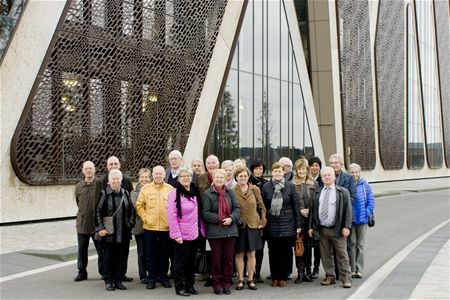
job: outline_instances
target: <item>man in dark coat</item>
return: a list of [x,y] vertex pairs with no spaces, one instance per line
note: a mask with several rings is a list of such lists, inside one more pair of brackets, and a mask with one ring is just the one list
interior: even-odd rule
[[319,201],[314,202],[312,217],[310,220],[308,233],[311,237],[315,236],[320,236],[320,249],[322,262],[326,276],[322,281],[321,284],[326,286],[331,285],[336,283],[335,262],[333,258],[333,252],[335,253],[336,261],[342,282],[344,288],[351,288],[351,272],[349,262],[349,257],[346,250],[346,240],[349,235],[352,224],[352,207],[348,190],[339,186],[334,183],[335,177],[332,167],[325,167],[322,171],[322,177],[324,184],[324,188],[320,191]]
[[[90,161],[83,162],[82,171],[84,178],[78,182],[75,188],[75,197],[78,209],[76,221],[76,225],[78,245],[78,261],[77,259],[78,274],[74,279],[74,281],[82,281],[87,279],[88,250],[91,237],[98,252],[99,252],[100,246],[97,240],[94,240],[95,232],[95,210],[98,199],[96,198],[95,189],[96,185],[95,170],[94,164]],[[99,261],[98,267],[100,275],[102,273],[101,264]]]

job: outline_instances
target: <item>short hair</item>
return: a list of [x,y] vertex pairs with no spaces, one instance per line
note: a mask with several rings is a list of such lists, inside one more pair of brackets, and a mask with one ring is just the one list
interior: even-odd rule
[[242,166],[240,167],[239,167],[235,170],[234,175],[235,179],[237,176],[237,175],[245,171],[249,177],[250,175],[250,170],[246,167]]
[[265,173],[266,169],[266,168],[265,164],[263,160],[258,160],[260,159],[253,161],[250,165],[250,170],[252,174],[253,172],[256,167],[260,167],[260,165],[263,169],[263,173]]
[[151,171],[147,168],[141,168],[138,172],[138,177],[139,177],[144,174],[148,174],[150,178],[151,176]]
[[334,170],[333,168],[327,166],[323,168],[321,174],[322,178],[324,174],[328,174],[329,173],[331,175],[335,175]]
[[221,169],[225,169],[231,166],[233,166],[233,161],[229,160],[224,160],[226,161],[223,161],[221,165]]
[[205,160],[205,162],[210,159],[214,159],[215,161],[219,162],[219,161],[218,157],[212,154],[208,156],[207,156]]
[[322,168],[322,163],[319,157],[315,156],[313,157],[311,157],[308,161],[309,166],[311,166],[315,163],[317,163],[318,164],[320,169]]
[[180,158],[181,158],[183,157],[181,152],[178,150],[173,150],[169,153],[168,157],[170,158],[170,156],[176,155]]
[[272,170],[276,169],[283,168],[283,167],[282,163],[278,162],[274,162],[272,165]]
[[288,165],[292,168],[293,165],[292,160],[287,157],[281,157],[279,160],[279,162],[283,165]]
[[157,169],[161,169],[164,173],[165,174],[166,173],[164,167],[163,167],[159,165],[157,166],[155,166],[152,170],[152,175],[154,171],[155,172]]
[[178,175],[181,175],[181,173],[187,173],[191,176],[193,176],[193,172],[191,168],[187,167],[181,167],[178,171]]
[[91,161],[85,161],[82,166],[82,168],[87,167],[88,165],[93,168],[95,168],[95,166],[93,162]]
[[337,153],[334,154],[332,154],[329,158],[329,162],[331,159],[335,159],[338,160],[341,166],[345,165],[344,164],[344,161],[342,155],[341,155]]
[[121,171],[118,169],[112,169],[108,174],[108,182],[114,175],[118,175],[122,181],[123,178],[123,175]]
[[349,169],[355,168],[359,170],[360,172],[361,170],[361,169],[360,165],[359,165],[355,163],[351,163],[349,166]]
[[227,175],[225,170],[221,169],[218,169],[214,170],[214,171],[212,175],[213,175],[213,179],[216,175],[216,174],[220,173],[221,174],[226,178]]

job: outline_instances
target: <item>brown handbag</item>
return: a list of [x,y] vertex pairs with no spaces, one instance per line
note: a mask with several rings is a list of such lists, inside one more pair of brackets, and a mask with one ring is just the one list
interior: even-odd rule
[[[119,210],[124,200],[124,196],[122,194],[122,198],[116,210],[111,216],[107,216],[102,218],[103,225],[106,231],[107,231],[107,235],[113,235],[114,233],[114,218],[117,213]],[[114,199],[113,200],[114,202]]]
[[304,252],[304,245],[302,236],[299,234],[298,234],[296,239],[295,246],[295,256],[302,256]]

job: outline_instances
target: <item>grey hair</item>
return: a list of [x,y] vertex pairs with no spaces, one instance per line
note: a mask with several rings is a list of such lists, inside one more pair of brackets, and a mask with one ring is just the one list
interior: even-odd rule
[[279,160],[280,163],[284,165],[288,165],[292,168],[293,167],[293,163],[291,159],[287,157],[281,157]]
[[170,157],[172,155],[176,155],[180,158],[181,158],[183,157],[181,152],[178,150],[173,150],[169,153],[168,157]]
[[191,168],[187,167],[181,167],[178,171],[179,176],[182,173],[187,173],[191,175],[192,176],[193,176],[193,172]]
[[233,166],[233,161],[229,160],[224,160],[226,161],[223,161],[221,165],[221,169],[225,169],[231,166]]
[[355,168],[359,170],[360,172],[361,170],[361,169],[360,165],[359,165],[355,163],[351,163],[349,166],[349,169]]
[[341,166],[345,165],[344,164],[344,161],[342,155],[341,155],[337,153],[333,154],[329,157],[329,160],[334,159],[338,160]]
[[118,169],[112,169],[108,174],[108,182],[114,175],[118,175],[122,181],[123,178],[123,175],[121,171]]
[[335,175],[334,170],[332,167],[327,167],[329,166],[325,167],[324,167],[321,172],[321,176],[323,176],[326,172],[327,174],[329,173],[331,175]]

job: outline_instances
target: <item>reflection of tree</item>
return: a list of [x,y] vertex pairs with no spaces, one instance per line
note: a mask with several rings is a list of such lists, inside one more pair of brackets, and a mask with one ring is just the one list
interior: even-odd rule
[[237,157],[238,143],[238,137],[236,115],[236,109],[233,103],[233,99],[229,91],[225,91],[224,94],[215,129],[214,142],[214,149],[218,152],[222,150],[225,157]]
[[264,150],[271,151],[271,134],[273,127],[273,122],[270,121],[271,117],[270,106],[268,100],[267,93],[265,92],[263,93],[262,104],[262,108],[260,112],[259,111],[259,116],[258,120],[262,123],[260,123],[262,127],[262,136],[257,138],[257,140],[262,143],[261,144],[263,149],[264,154]]

